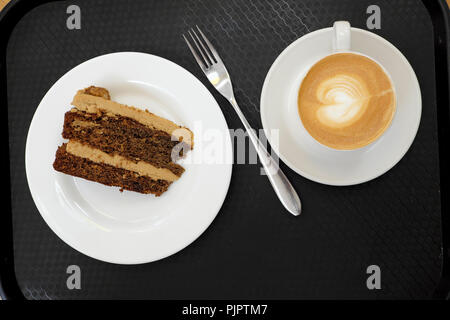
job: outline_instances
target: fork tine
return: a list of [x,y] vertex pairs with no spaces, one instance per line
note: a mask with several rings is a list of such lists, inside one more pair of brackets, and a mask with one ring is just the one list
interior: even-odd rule
[[203,50],[208,58],[208,63],[209,61],[211,65],[215,62],[212,56],[211,55],[210,51],[208,51],[208,50],[203,42],[199,37],[193,28],[191,30],[192,32],[195,36],[198,43],[200,43],[200,44],[203,49]]
[[217,62],[221,61],[221,59],[218,53],[214,47],[197,25],[196,26],[196,27],[211,52],[213,59],[214,57],[215,62]]
[[191,52],[195,58],[197,62],[201,68],[203,70],[207,68],[206,64],[205,63],[192,46],[188,40],[185,36],[184,34],[182,35],[185,41]]
[[199,45],[197,41],[194,37],[191,32],[192,29],[188,31],[188,33],[192,39],[196,47],[198,52],[200,52],[200,53],[202,57],[205,62],[205,64],[207,68],[211,65],[210,61],[205,55]]

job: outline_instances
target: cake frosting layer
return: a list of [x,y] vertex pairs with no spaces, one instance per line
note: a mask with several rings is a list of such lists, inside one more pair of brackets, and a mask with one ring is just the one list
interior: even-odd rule
[[119,187],[123,190],[127,190],[147,194],[152,194],[159,196],[164,193],[168,189],[172,182],[165,180],[156,180],[145,176],[141,176],[134,172],[119,168],[103,163],[97,163],[85,158],[79,157],[68,153],[66,149],[67,144],[64,144],[58,148],[53,166],[55,170],[63,173],[106,185],[111,186]]
[[107,99],[103,96],[99,96],[91,94],[92,92],[87,89],[79,90],[73,99],[72,104],[76,109],[90,113],[96,113],[103,112],[112,115],[118,115],[132,119],[150,128],[158,130],[164,131],[173,136],[178,140],[186,143],[192,147],[193,143],[193,133],[187,128],[180,126],[169,120],[158,116],[152,113],[147,110],[143,110]]
[[119,155],[110,155],[102,151],[83,144],[73,140],[71,140],[67,143],[66,148],[67,152],[75,156],[87,159],[95,163],[103,163],[118,168],[134,172],[140,175],[146,176],[155,180],[164,180],[172,182],[178,179],[179,177],[166,168],[158,168],[146,162],[142,161],[135,162]]

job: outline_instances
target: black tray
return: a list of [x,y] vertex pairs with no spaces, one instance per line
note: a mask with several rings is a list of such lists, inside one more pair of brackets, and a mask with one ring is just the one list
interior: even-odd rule
[[[106,0],[75,1],[82,11],[82,30],[71,31],[66,28],[66,8],[73,2],[55,1],[14,0],[0,14],[0,45],[2,134],[5,154],[10,170],[3,170],[3,181],[9,184],[10,195],[1,214],[0,231],[0,294],[6,299],[138,298],[285,299],[322,298],[399,299],[448,297],[450,282],[449,208],[448,151],[450,132],[448,62],[448,9],[444,1],[380,0],[382,29],[373,31],[387,39],[403,52],[414,68],[422,89],[423,113],[418,135],[405,157],[388,173],[370,182],[350,187],[330,187],[306,180],[282,164],[282,168],[302,196],[305,212],[297,219],[285,212],[264,176],[259,175],[260,165],[234,165],[231,185],[225,202],[215,221],[201,237],[181,252],[157,262],[135,266],[112,265],[89,258],[67,246],[47,226],[39,214],[31,198],[26,180],[24,158],[26,136],[32,116],[42,97],[56,80],[73,67],[94,56],[117,51],[141,51],[163,56],[190,70],[211,89],[179,35],[198,23],[214,41],[232,76],[243,111],[254,128],[260,128],[259,97],[264,78],[274,59],[288,44],[308,32],[331,26],[335,20],[349,20],[354,27],[366,28],[366,8],[373,2],[368,0],[266,0],[254,1],[238,0],[136,1]],[[374,263],[382,269],[382,290],[368,290],[366,286],[366,268]],[[66,268],[74,263],[82,268],[82,290],[68,290]],[[240,128],[241,124],[232,110],[217,92],[212,92],[220,104],[230,128]]]

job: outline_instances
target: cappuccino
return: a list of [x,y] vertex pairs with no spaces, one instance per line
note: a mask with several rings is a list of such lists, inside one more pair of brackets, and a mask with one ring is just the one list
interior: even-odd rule
[[396,105],[395,93],[390,78],[379,64],[369,58],[362,55],[351,53],[337,53],[326,57],[315,64],[308,72],[301,84],[298,95],[298,112],[303,125],[310,135],[320,143],[331,148],[341,150],[352,150],[366,146],[381,136],[389,126],[395,113]]

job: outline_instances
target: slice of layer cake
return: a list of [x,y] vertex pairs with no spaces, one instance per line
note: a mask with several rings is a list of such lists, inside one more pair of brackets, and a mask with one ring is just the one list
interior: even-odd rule
[[167,190],[171,183],[179,179],[185,169],[175,162],[188,150],[193,149],[193,135],[190,130],[149,112],[115,102],[111,100],[109,93],[106,89],[92,86],[83,90],[78,91],[72,102],[73,108],[65,114],[64,125],[62,136],[69,141],[58,148],[53,166],[57,171],[111,186],[117,186],[123,189],[147,194],[151,193],[158,196]]

